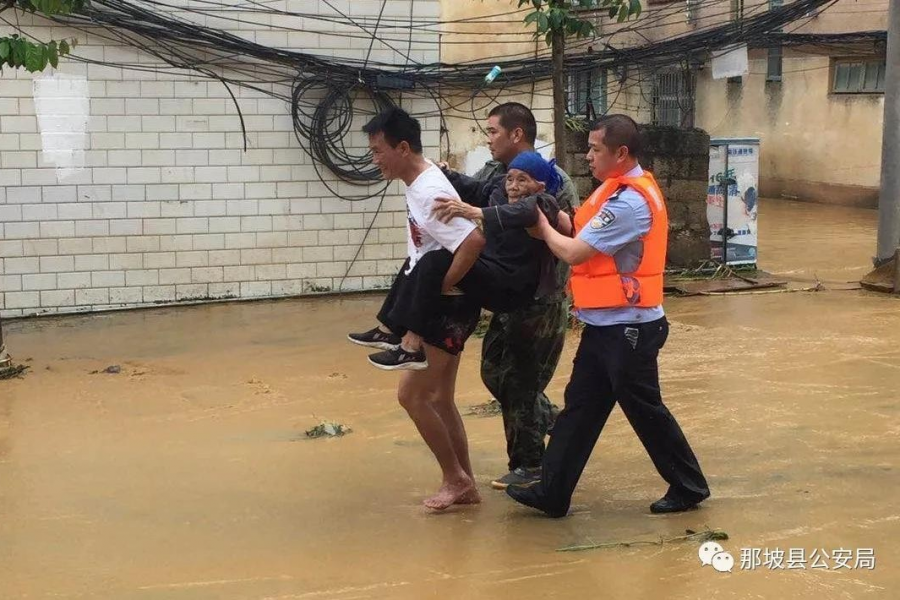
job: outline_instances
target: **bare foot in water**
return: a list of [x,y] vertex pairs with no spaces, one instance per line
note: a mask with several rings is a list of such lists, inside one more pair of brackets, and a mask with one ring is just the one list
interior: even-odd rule
[[477,489],[473,489],[467,493],[454,503],[460,505],[470,505],[479,504],[483,501]]
[[427,508],[440,511],[448,508],[475,490],[474,482],[467,478],[451,483],[445,482],[435,495],[425,500],[423,503]]

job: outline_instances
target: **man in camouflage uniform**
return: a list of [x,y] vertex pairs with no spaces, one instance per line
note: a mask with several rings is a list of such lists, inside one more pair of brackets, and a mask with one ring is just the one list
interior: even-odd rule
[[[511,312],[494,314],[483,342],[481,376],[484,384],[501,405],[509,460],[509,473],[492,481],[493,488],[502,489],[511,484],[528,486],[539,481],[545,438],[557,411],[544,392],[553,376],[563,348],[568,322],[568,303],[565,288],[570,268],[562,261],[555,261],[555,281],[543,286],[532,304]],[[474,177],[484,181],[506,173],[506,167],[520,152],[533,150],[536,137],[536,122],[530,110],[519,103],[506,103],[496,107],[489,113],[488,124],[489,145],[494,160],[489,161]],[[563,184],[556,196],[560,208],[571,215],[579,203],[575,187],[569,176],[557,167]]]

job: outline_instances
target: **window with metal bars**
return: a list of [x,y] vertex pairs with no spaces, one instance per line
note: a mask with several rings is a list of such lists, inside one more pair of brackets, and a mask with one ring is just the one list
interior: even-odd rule
[[567,106],[569,114],[576,116],[583,116],[591,120],[607,112],[607,89],[608,81],[606,69],[594,69],[570,73],[568,77],[568,99]]
[[[783,46],[768,48],[766,82],[781,82],[783,74]],[[783,7],[783,0],[769,0],[769,10]],[[780,28],[776,31],[781,32]]]
[[777,46],[768,49],[767,65],[766,82],[781,82],[783,74],[783,47]]
[[698,20],[699,6],[700,0],[685,0],[685,18],[689,24],[696,24]]
[[672,126],[682,128],[690,128],[694,126],[694,76],[690,71],[683,68],[672,68],[658,71],[654,74],[652,103],[654,124]]
[[873,58],[871,59],[833,59],[832,68],[833,73],[832,84],[832,93],[839,94],[884,93],[885,88],[886,62],[885,58]]

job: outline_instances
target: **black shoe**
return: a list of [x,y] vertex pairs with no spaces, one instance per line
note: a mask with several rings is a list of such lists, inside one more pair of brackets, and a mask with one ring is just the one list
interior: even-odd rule
[[401,342],[401,338],[391,333],[384,333],[378,327],[363,333],[350,333],[348,336],[349,341],[362,346],[377,348],[383,350],[392,350],[398,348]]
[[503,490],[512,485],[527,488],[540,482],[541,478],[541,467],[527,469],[523,467],[518,467],[503,476],[492,481],[491,484],[494,489]]
[[568,510],[557,510],[546,507],[543,503],[533,487],[523,487],[510,485],[505,490],[507,495],[517,502],[540,511],[552,518],[561,518],[567,515]]
[[429,367],[424,351],[413,352],[409,352],[400,347],[373,354],[368,357],[369,362],[374,366],[381,369],[390,371],[399,370],[423,370]]
[[667,495],[650,505],[650,511],[655,514],[662,514],[683,512],[698,509],[700,504],[705,498],[697,500],[686,500]]

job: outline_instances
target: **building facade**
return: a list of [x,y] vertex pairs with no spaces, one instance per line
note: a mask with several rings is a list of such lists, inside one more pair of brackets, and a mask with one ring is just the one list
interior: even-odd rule
[[[278,92],[276,84],[263,84],[260,91],[232,85],[246,128],[247,150],[235,104],[223,83],[171,68],[145,52],[110,41],[106,33],[69,29],[19,13],[22,30],[38,39],[77,39],[73,57],[61,60],[59,69],[36,76],[7,69],[0,76],[0,314],[4,317],[138,307],[184,302],[277,297],[343,290],[376,289],[388,285],[406,253],[406,212],[400,184],[391,184],[385,196],[355,203],[336,198],[332,190],[355,195],[367,191],[339,180],[325,169],[317,169],[296,139],[289,102],[265,92]],[[441,18],[439,0],[376,2],[337,0],[327,3],[292,0],[276,3],[291,16],[261,12],[179,13],[179,17],[221,29],[266,46],[301,50],[323,56],[401,64],[407,61],[436,62],[439,58],[439,35],[425,31],[400,44],[366,35],[380,15],[384,24]],[[423,118],[426,153],[438,156],[439,118]],[[350,151],[365,153],[366,137],[358,130],[367,111],[361,109],[347,142]],[[413,112],[434,113],[434,102],[400,101]],[[133,65],[137,68],[105,65],[98,62]],[[178,5],[198,6],[187,0]]]
[[[619,72],[600,71],[576,76],[580,97],[590,96],[600,112],[608,110],[630,113],[643,122],[704,129],[713,137],[760,138],[760,183],[762,196],[875,208],[879,189],[884,101],[885,50],[883,42],[865,39],[854,42],[826,43],[749,50],[749,71],[743,76],[714,80],[710,57],[698,57],[648,70],[634,64]],[[722,24],[737,23],[790,3],[779,0],[731,0],[716,2],[673,0],[649,0],[643,17],[654,24],[636,33],[621,31],[624,27],[601,20],[599,27],[620,45],[641,45],[665,40]],[[850,34],[886,30],[888,0],[840,0],[826,9],[813,11],[783,29],[786,34]]]

